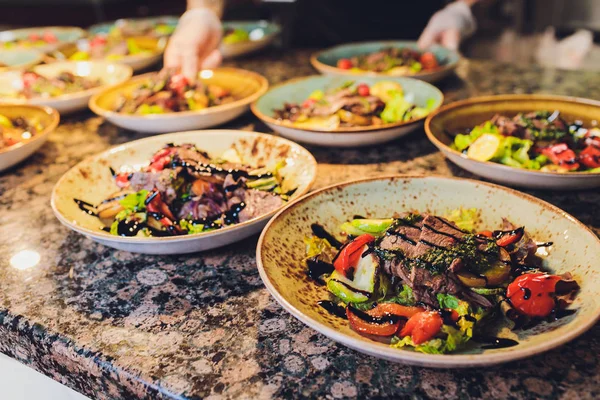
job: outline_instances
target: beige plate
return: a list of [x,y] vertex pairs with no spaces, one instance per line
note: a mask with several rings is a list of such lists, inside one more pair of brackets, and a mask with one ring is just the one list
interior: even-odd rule
[[43,130],[30,138],[30,139],[22,141],[11,146],[0,149],[0,172],[20,162],[28,157],[43,145],[52,131],[56,128],[59,122],[59,113],[55,110],[49,107],[26,105],[0,105],[0,114],[9,118],[23,117],[30,121],[35,120],[39,121],[42,126]]
[[[396,176],[368,179],[331,186],[309,194],[291,204],[275,216],[263,231],[257,246],[257,263],[260,274],[268,290],[287,311],[309,326],[336,341],[366,354],[393,361],[416,365],[443,368],[492,365],[531,356],[568,342],[594,325],[600,314],[600,267],[597,262],[600,256],[600,240],[588,229],[574,218],[558,208],[531,196],[504,187],[472,180],[438,177],[421,177]],[[303,238],[311,234],[311,223],[320,222],[328,231],[338,233],[340,224],[356,215],[379,218],[391,216],[395,212],[415,210],[443,215],[460,207],[475,207],[481,210],[481,228],[500,228],[503,216],[526,228],[537,241],[554,241],[544,258],[545,266],[555,273],[571,272],[582,287],[571,308],[578,309],[575,314],[552,323],[542,323],[534,329],[517,332],[500,332],[498,336],[518,339],[519,345],[506,349],[484,350],[473,343],[471,348],[458,354],[432,355],[391,348],[386,344],[373,341],[354,332],[348,325],[348,321],[333,316],[317,305],[317,301],[329,298],[326,288],[308,279],[302,260],[306,256]]]
[[232,147],[236,149],[246,164],[254,166],[266,165],[271,161],[285,159],[288,164],[283,173],[296,184],[298,188],[292,199],[307,193],[316,176],[316,161],[308,151],[293,142],[270,135],[244,131],[226,130],[208,130],[173,133],[135,141],[116,147],[85,160],[67,172],[59,181],[54,188],[51,201],[53,210],[58,219],[69,228],[105,245],[127,251],[151,254],[179,254],[201,251],[225,245],[258,233],[276,211],[266,214],[245,222],[229,226],[219,230],[185,236],[144,238],[138,237],[123,237],[112,235],[102,230],[103,225],[100,220],[81,211],[72,199],[76,198],[95,204],[105,199],[118,190],[109,169],[111,167],[118,171],[123,167],[129,170],[148,165],[150,157],[167,143],[183,144],[191,143],[215,157],[219,156]]
[[137,76],[122,84],[111,87],[92,97],[89,104],[92,111],[118,126],[136,131],[150,133],[161,133],[197,129],[209,128],[229,121],[244,113],[249,107],[250,103],[266,92],[268,85],[267,79],[253,72],[234,68],[219,68],[214,70],[205,70],[200,72],[200,78],[208,83],[215,84],[231,91],[231,93],[239,99],[233,102],[200,110],[147,115],[136,115],[120,113],[114,111],[119,97],[123,94],[129,94],[143,83],[149,80],[156,73],[151,73]]
[[[39,97],[28,100],[17,98],[10,95],[21,90],[23,86],[22,73],[18,71],[11,71],[0,74],[0,102],[9,103],[26,103],[36,105],[44,105],[57,109],[62,115],[86,108],[89,100],[92,95],[102,90],[102,86],[79,92],[46,98]],[[133,72],[131,68],[124,65],[104,62],[72,61],[66,61],[32,67],[33,71],[47,77],[54,77],[63,72],[70,72],[76,75],[102,80],[104,86],[117,84],[130,78]]]
[[561,96],[532,94],[534,95],[502,95],[477,97],[452,103],[443,107],[429,115],[425,123],[425,130],[428,137],[439,150],[454,163],[472,173],[503,184],[536,189],[552,189],[565,190],[595,188],[600,187],[600,173],[578,172],[563,173],[555,172],[545,172],[516,168],[493,162],[484,162],[471,159],[450,147],[453,139],[446,133],[473,127],[488,120],[497,113],[513,116],[520,112],[526,112],[540,110],[546,110],[550,111],[559,110],[568,121],[581,120],[587,128],[600,120],[600,102],[592,100]]

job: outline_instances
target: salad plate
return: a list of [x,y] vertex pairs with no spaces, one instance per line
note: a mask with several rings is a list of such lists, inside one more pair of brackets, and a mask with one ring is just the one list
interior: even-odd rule
[[[244,113],[249,107],[250,103],[265,93],[268,87],[268,81],[259,74],[241,69],[229,68],[218,68],[218,69],[200,71],[197,83],[192,85],[182,76],[165,70],[159,74],[151,73],[138,76],[124,83],[110,87],[90,99],[90,108],[97,114],[105,118],[112,123],[123,128],[150,133],[163,133],[178,130],[200,129],[215,126],[231,120]],[[131,103],[144,103],[137,107],[130,108]],[[167,100],[173,96],[175,101]]]
[[270,45],[282,29],[274,22],[262,21],[223,21],[223,35],[220,49],[224,59],[233,58],[258,51]]
[[117,84],[130,78],[132,74],[132,69],[125,65],[103,62],[78,62],[68,61],[35,66],[29,71],[22,72],[18,71],[9,71],[0,74],[0,102],[7,103],[24,103],[49,106],[64,114],[85,109],[91,96],[101,90],[102,86]]
[[410,78],[390,77],[361,77],[351,81],[344,77],[324,76],[320,75],[294,79],[276,86],[252,104],[252,110],[256,116],[281,135],[299,142],[323,146],[340,147],[353,147],[378,144],[401,137],[422,126],[425,117],[434,110],[440,107],[443,101],[443,94],[429,83]]
[[88,60],[97,61],[113,62],[129,66],[136,72],[152,66],[161,60],[167,43],[167,37],[137,36],[113,37],[102,34],[98,34],[91,37],[81,39],[75,42],[62,46],[57,50],[49,54],[56,60],[84,61]]
[[43,54],[36,50],[30,49],[20,49],[18,50],[0,50],[0,71],[19,69],[25,69],[38,64],[42,62],[43,58]]
[[137,18],[127,18],[105,23],[96,24],[89,27],[88,32],[93,35],[100,34],[115,37],[148,36],[157,37],[170,36],[175,29],[179,20],[178,16],[157,16],[159,17]]
[[378,41],[376,42],[369,42],[345,44],[315,53],[311,57],[311,64],[320,72],[324,74],[349,77],[364,76],[409,76],[429,82],[435,82],[442,79],[451,73],[457,66],[461,56],[456,52],[437,45],[425,50],[420,50],[415,41]]
[[431,114],[425,124],[425,130],[429,139],[449,160],[472,173],[503,184],[536,189],[555,189],[562,190],[600,188],[600,130],[596,127],[600,117],[600,102],[579,98],[532,94],[534,95],[503,95],[479,97],[452,103]]
[[82,28],[74,27],[50,26],[48,27],[42,27],[26,28],[10,30],[0,32],[0,47],[6,50],[29,49],[34,49],[42,53],[53,51],[66,44],[72,43],[85,36],[86,32]]
[[497,364],[531,356],[564,344],[592,327],[600,315],[598,266],[594,263],[600,251],[600,241],[593,232],[565,212],[541,200],[505,187],[473,180],[428,176],[388,176],[338,184],[311,193],[297,200],[278,213],[266,226],[257,244],[257,263],[260,275],[272,296],[289,312],[305,324],[332,339],[365,354],[406,364],[442,368],[471,367]]
[[52,131],[56,128],[59,122],[59,115],[57,111],[49,107],[26,105],[0,105],[0,171],[7,169],[27,158],[43,145]]
[[270,135],[244,131],[224,130],[208,130],[166,134],[127,143],[86,159],[66,173],[53,189],[51,204],[56,217],[69,228],[107,246],[126,251],[150,254],[179,254],[196,252],[214,248],[235,242],[259,232],[273,214],[290,201],[306,193],[316,178],[316,161],[308,151],[293,142]]

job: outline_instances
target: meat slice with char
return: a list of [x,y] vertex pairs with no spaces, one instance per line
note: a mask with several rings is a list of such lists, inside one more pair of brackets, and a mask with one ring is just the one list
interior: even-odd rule
[[[400,252],[405,256],[409,258],[417,258],[425,253],[423,251],[419,251],[418,245],[421,234],[422,220],[413,224],[400,224],[392,230],[387,232],[379,245],[383,250],[398,251]],[[400,215],[400,221],[404,218],[408,216],[408,214]]]
[[430,215],[426,215],[421,223],[422,227],[416,252],[419,254],[424,254],[434,248],[448,248],[453,246],[460,242],[465,235],[454,223],[441,218]]

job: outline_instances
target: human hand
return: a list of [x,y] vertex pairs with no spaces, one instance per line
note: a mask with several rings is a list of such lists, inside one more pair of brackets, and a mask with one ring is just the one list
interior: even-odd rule
[[218,48],[221,39],[222,31],[221,22],[214,12],[205,8],[196,8],[185,12],[180,19],[178,25],[167,46],[164,57],[164,68],[171,68],[180,69],[182,74],[191,82],[196,81],[198,70],[214,68],[220,64],[222,60],[221,54]]
[[418,41],[419,47],[423,49],[430,47],[433,44],[439,44],[452,50],[457,50],[462,39],[471,35],[476,29],[476,22],[471,12],[469,4],[473,2],[472,0],[468,1],[459,1],[450,4],[443,9],[435,13],[430,19],[426,27],[423,31]]

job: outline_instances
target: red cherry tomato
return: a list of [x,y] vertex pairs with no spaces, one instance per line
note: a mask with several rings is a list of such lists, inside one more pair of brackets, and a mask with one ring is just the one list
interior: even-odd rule
[[423,69],[427,70],[437,68],[439,65],[437,60],[435,56],[432,52],[426,52],[421,55],[421,56],[419,60]]
[[370,92],[369,86],[365,84],[359,84],[357,87],[357,92],[359,95],[364,97],[369,96]]
[[362,319],[355,314],[351,310],[349,306],[346,310],[346,314],[352,329],[360,333],[379,336],[391,336],[395,334],[398,330],[402,321],[381,323],[376,323],[368,322]]
[[181,96],[182,96],[184,92],[186,87],[189,83],[187,79],[184,75],[180,74],[179,74],[172,76],[169,83],[169,87],[170,89],[175,91],[176,92]]
[[318,100],[311,98],[307,98],[302,104],[302,108],[309,108],[313,106],[317,101]]
[[43,33],[42,38],[45,42],[50,43],[56,43],[58,40],[56,36],[53,32],[47,31]]
[[338,68],[348,70],[346,69],[351,69],[353,66],[353,64],[351,60],[344,58],[339,60],[338,59],[337,66]]
[[117,186],[121,188],[125,188],[129,186],[130,182],[129,181],[129,173],[120,173],[115,176],[115,182]]
[[570,149],[566,143],[560,143],[555,145],[544,148],[541,151],[542,154],[548,157],[553,164],[558,165],[569,170],[577,170],[580,165],[577,161],[574,151]]
[[33,72],[24,72],[22,76],[22,79],[24,87],[28,88],[32,86],[39,78],[39,77],[40,76]]
[[587,167],[590,168],[600,168],[600,149],[592,144],[588,146],[580,152],[579,157],[579,161]]
[[562,279],[558,276],[541,273],[532,273],[530,274],[524,274],[518,277],[508,286],[506,295],[510,302],[517,310],[530,317],[545,317],[549,315],[556,306],[554,296],[556,283]]
[[442,318],[438,312],[432,311],[425,311],[416,314],[411,317],[401,331],[399,336],[404,337],[410,335],[412,338],[413,343],[418,345],[427,341],[434,337],[440,330],[443,324]]
[[29,39],[32,41],[39,41],[41,37],[40,36],[40,35],[36,33],[32,33],[29,35]]
[[363,234],[354,239],[354,240],[343,247],[334,261],[334,268],[343,275],[346,276],[349,269],[355,266],[358,262],[362,254],[362,250],[365,245],[375,240],[374,236],[367,234]]

